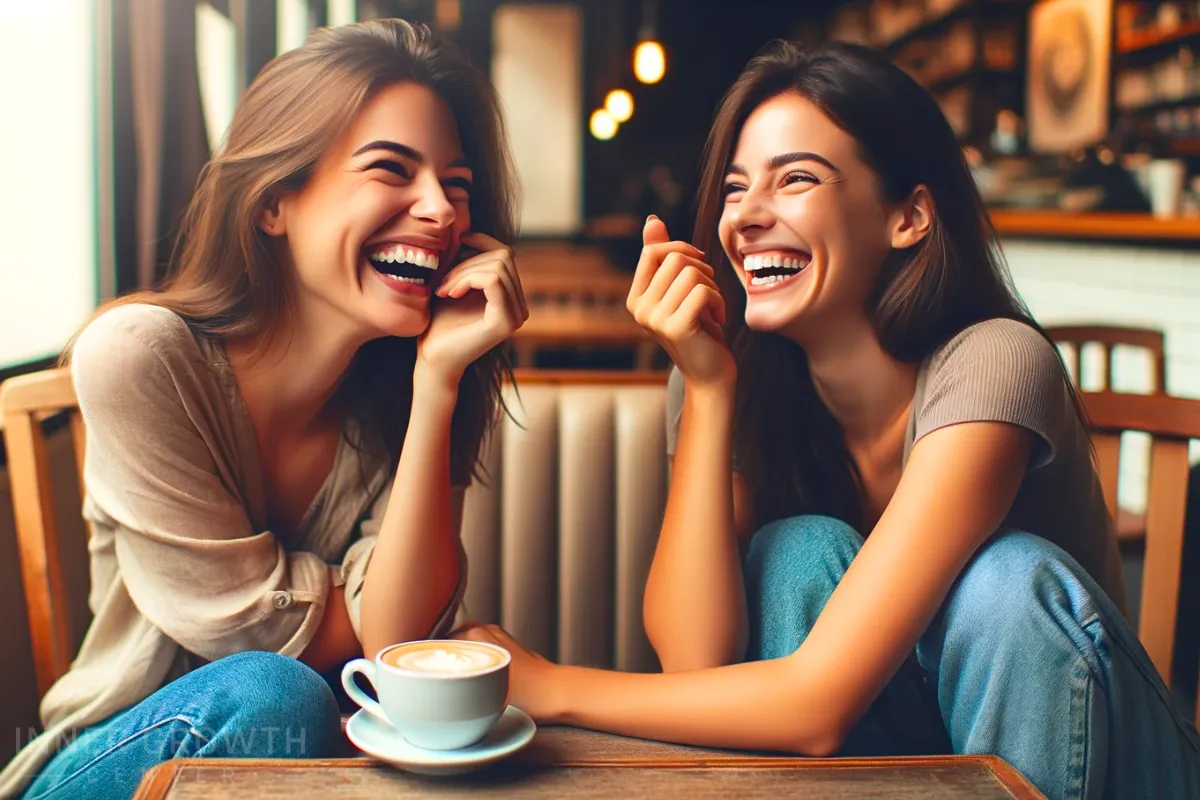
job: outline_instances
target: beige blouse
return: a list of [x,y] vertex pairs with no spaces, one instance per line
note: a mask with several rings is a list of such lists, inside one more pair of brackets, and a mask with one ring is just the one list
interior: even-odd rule
[[[266,499],[253,425],[221,348],[194,334],[177,314],[156,306],[137,304],[109,309],[79,336],[73,352],[72,375],[87,430],[84,515],[90,524],[91,608],[94,618],[72,667],[46,694],[39,709],[45,732],[27,745],[0,774],[0,797],[20,793],[55,752],[60,739],[141,701],[166,683],[207,662],[250,648],[297,657],[311,640],[321,620],[330,585],[344,586],[350,621],[360,637],[360,603],[364,579],[386,505],[393,465],[369,466],[343,436],[332,469],[295,532],[267,530]],[[431,636],[444,634],[460,605],[467,575],[464,556],[459,586]]]

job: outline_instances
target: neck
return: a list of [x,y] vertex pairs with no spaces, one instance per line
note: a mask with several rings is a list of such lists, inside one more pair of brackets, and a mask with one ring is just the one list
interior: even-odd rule
[[858,318],[844,324],[824,327],[820,336],[801,343],[808,357],[811,374],[819,397],[840,424],[849,444],[874,441],[893,429],[899,419],[907,417],[915,393],[917,366],[900,362],[890,356],[882,347],[869,320]]
[[260,441],[274,441],[293,434],[302,434],[327,422],[328,403],[345,375],[356,352],[370,338],[332,308],[314,303],[297,302],[285,317],[285,324],[262,339],[242,340],[229,343],[227,350],[241,394],[253,421]]

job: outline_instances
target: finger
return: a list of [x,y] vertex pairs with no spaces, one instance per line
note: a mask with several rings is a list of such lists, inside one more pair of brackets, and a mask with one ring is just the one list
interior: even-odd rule
[[664,244],[671,241],[665,223],[655,215],[649,215],[645,222],[643,230],[643,242],[645,247],[654,244]]
[[688,266],[683,269],[654,308],[652,322],[660,326],[672,315],[677,311],[684,300],[696,285],[704,285],[716,289],[716,285],[711,279],[692,267]]
[[510,250],[509,246],[490,236],[481,232],[471,232],[463,237],[462,243],[477,250],[483,251],[504,250]]
[[670,288],[685,269],[691,269],[712,283],[712,268],[700,261],[677,252],[667,255],[643,296],[643,303],[657,306],[665,296]]
[[511,327],[518,327],[521,321],[517,315],[515,303],[511,298],[502,273],[498,271],[479,271],[462,277],[448,296],[454,299],[460,299],[473,289],[483,293],[486,305],[500,312]]
[[[463,297],[473,289],[480,289],[490,282],[498,281],[503,291],[504,297],[503,309],[507,316],[513,317],[514,321],[523,322],[527,317],[521,305],[523,295],[513,274],[494,262],[489,262],[458,277],[444,296],[456,299]],[[496,298],[488,295],[485,290],[485,300],[490,303],[494,303]]]
[[[676,311],[664,325],[664,330],[671,330],[675,336],[690,328],[694,321],[699,321],[704,310],[724,302],[717,291],[712,287],[702,284],[694,285]],[[713,330],[708,331],[719,341],[724,341],[724,335],[714,323]]]
[[698,259],[703,258],[704,252],[685,242],[673,241],[669,242],[652,244],[644,247],[635,272],[627,302],[627,306],[632,310],[632,306],[643,294],[652,281],[660,266],[670,253],[677,252]]
[[470,289],[464,285],[464,281],[468,276],[497,274],[506,284],[506,288],[513,296],[516,304],[515,277],[507,268],[503,257],[495,253],[487,253],[479,257],[487,260],[464,262],[448,274],[437,290],[437,295],[443,297],[460,297]]

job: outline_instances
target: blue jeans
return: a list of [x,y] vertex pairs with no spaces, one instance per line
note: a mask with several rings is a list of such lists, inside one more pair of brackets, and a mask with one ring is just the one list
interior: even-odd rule
[[45,765],[23,795],[26,799],[81,800],[132,797],[145,772],[160,762],[177,757],[316,758],[334,753],[340,739],[340,721],[334,696],[324,678],[295,659],[266,652],[246,651],[211,662],[166,685],[141,702],[92,727],[83,730]]
[[[943,752],[998,755],[1020,771],[1049,798],[1200,798],[1200,735],[1172,707],[1168,692],[1128,622],[1077,562],[1054,544],[1032,534],[998,533],[970,561],[912,655],[845,741],[844,755],[892,755]],[[762,528],[750,543],[745,569],[751,623],[750,660],[783,657],[797,650],[864,541],[844,522],[812,515],[778,521]]]

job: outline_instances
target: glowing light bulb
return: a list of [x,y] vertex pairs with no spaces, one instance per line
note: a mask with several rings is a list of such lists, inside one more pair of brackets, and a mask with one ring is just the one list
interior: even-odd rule
[[634,56],[634,71],[637,79],[643,83],[650,84],[657,83],[665,75],[666,63],[664,50],[658,41],[648,40],[638,44]]
[[589,126],[591,132],[594,137],[600,140],[609,140],[616,134],[618,127],[618,123],[608,111],[602,108],[595,110],[591,116]]
[[628,91],[621,89],[616,89],[608,93],[605,100],[605,109],[617,123],[624,123],[630,119],[634,110],[634,103],[632,95]]

